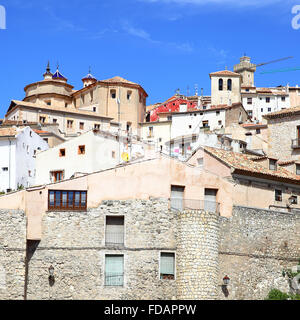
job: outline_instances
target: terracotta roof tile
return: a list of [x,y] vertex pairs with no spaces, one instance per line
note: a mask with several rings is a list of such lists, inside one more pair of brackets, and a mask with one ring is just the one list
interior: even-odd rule
[[265,118],[269,119],[274,118],[287,117],[293,115],[300,114],[300,106],[298,107],[284,109],[276,112],[269,113],[263,116]]
[[213,156],[229,166],[234,169],[241,172],[248,173],[249,175],[254,174],[269,179],[277,180],[280,179],[291,180],[295,183],[296,182],[300,184],[300,177],[281,167],[277,165],[277,170],[270,170],[265,167],[258,162],[254,161],[260,159],[256,159],[251,156],[239,153],[232,152],[214,148],[210,147],[205,147],[205,151],[206,151]]
[[210,77],[211,75],[216,76],[234,76],[238,77],[237,76],[241,77],[242,76],[238,73],[233,72],[228,70],[225,70],[221,71],[210,73]]
[[17,132],[18,133],[16,128],[0,128],[0,137],[10,136],[11,137],[16,136]]

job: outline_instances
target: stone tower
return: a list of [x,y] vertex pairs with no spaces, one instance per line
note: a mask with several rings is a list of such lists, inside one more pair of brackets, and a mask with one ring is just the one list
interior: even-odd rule
[[256,70],[256,65],[251,63],[251,58],[246,56],[244,56],[240,58],[240,63],[234,66],[234,72],[241,74],[242,78],[242,86],[253,87],[255,86],[254,81],[254,74]]
[[217,299],[218,293],[218,283],[219,261],[218,257],[219,247],[219,220],[217,214],[196,210],[189,210],[178,213],[178,220],[177,249],[177,299],[182,300],[212,300]]

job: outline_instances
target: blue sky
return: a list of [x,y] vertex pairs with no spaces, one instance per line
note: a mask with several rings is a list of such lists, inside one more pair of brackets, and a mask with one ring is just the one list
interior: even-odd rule
[[242,0],[238,2],[233,0],[88,0],[84,1],[74,0],[42,0],[0,0],[0,4],[6,8],[7,18],[7,30],[0,30],[0,73],[2,77],[0,95],[0,118],[3,117],[11,99],[24,99],[24,85],[41,80],[48,60],[50,61],[53,72],[58,61],[61,71],[77,89],[82,88],[81,78],[87,74],[90,64],[93,74],[99,79],[105,79],[118,75],[141,84],[149,94],[148,103],[162,102],[173,94],[178,87],[186,95],[188,85],[193,95],[195,84],[204,89],[204,94],[210,94],[210,84],[209,73],[233,67],[244,53],[252,57],[255,64],[293,55],[293,59],[260,68],[256,75],[256,86],[270,86],[290,83],[290,85],[300,84],[300,71],[263,75],[259,72],[300,66],[299,48],[300,30],[294,30],[291,25],[293,4],[300,4],[300,0]]

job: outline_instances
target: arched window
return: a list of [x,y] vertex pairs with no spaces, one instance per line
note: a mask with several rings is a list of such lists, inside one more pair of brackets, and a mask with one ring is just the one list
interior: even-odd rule
[[232,91],[232,80],[230,79],[228,79],[227,84],[227,89],[228,91]]
[[222,91],[223,89],[223,79],[219,79],[219,91]]

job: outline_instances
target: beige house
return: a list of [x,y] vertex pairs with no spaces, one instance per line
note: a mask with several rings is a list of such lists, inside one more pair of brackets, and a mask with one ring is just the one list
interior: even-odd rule
[[268,126],[268,154],[277,158],[283,161],[296,160],[300,160],[300,107],[295,107],[266,115],[263,117],[267,120]]
[[73,86],[67,83],[67,79],[58,70],[53,74],[51,74],[49,64],[44,75],[44,80],[30,84],[25,87],[25,97],[23,101],[19,101],[13,100],[6,114],[6,120],[12,120],[28,122],[53,123],[58,123],[62,134],[66,136],[79,134],[90,130],[94,128],[104,130],[109,129],[109,122],[113,120],[122,124],[122,130],[130,132],[134,134],[138,134],[140,130],[139,123],[144,121],[146,109],[146,99],[148,95],[143,88],[139,85],[119,77],[115,77],[107,80],[99,81],[93,77],[90,73],[82,79],[84,87],[80,90],[74,90]]
[[[121,200],[159,198],[170,199],[170,206],[176,208],[203,209],[212,212],[217,212],[226,217],[231,217],[233,205],[250,206],[263,209],[270,209],[274,208],[286,212],[300,207],[298,203],[300,192],[300,176],[276,165],[273,159],[242,154],[209,147],[201,148],[186,162],[181,162],[163,155],[159,155],[155,158],[128,164],[68,180],[30,189],[0,197],[0,209],[6,209],[25,210],[28,219],[27,230],[27,238],[33,240],[41,239],[42,235],[41,223],[44,216],[51,210],[84,211],[94,208],[98,208],[103,200]],[[73,198],[69,206],[65,197],[62,203],[57,197],[74,196],[74,191],[79,197],[74,205]]]
[[225,71],[214,72],[210,74],[211,82],[211,105],[230,105],[236,103],[241,103],[241,80],[242,76],[238,73],[233,72],[228,70],[223,70]]
[[291,107],[299,107],[300,105],[300,88],[297,84],[295,87],[290,87],[288,88],[289,90],[290,101]]

